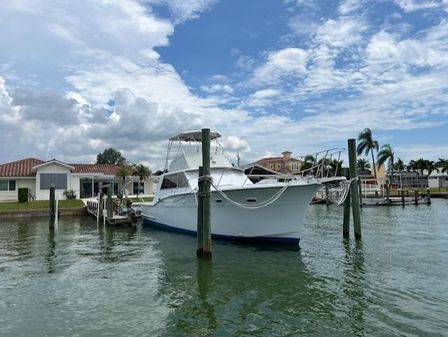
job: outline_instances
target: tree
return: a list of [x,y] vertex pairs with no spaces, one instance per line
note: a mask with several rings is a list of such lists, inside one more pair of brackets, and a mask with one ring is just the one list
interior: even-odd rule
[[96,164],[104,164],[121,165],[125,163],[126,163],[126,158],[123,157],[120,152],[116,150],[113,148],[107,148],[101,153],[97,155],[97,159]]
[[440,172],[439,171],[437,164],[434,161],[426,160],[424,162],[425,168],[427,172],[428,176],[434,171]]
[[364,158],[358,158],[357,161],[357,169],[362,171],[369,170],[371,169],[371,165],[370,165],[369,161]]
[[139,176],[139,187],[137,193],[137,197],[142,187],[143,180],[149,178],[151,175],[151,171],[149,168],[142,164],[138,164],[133,166],[133,175],[138,176]]
[[122,180],[122,188],[124,187],[126,179],[126,177],[132,174],[132,167],[126,164],[121,164],[123,165],[120,165],[116,173],[116,177],[117,177]]
[[322,171],[323,176],[342,176],[342,166],[343,160],[339,161],[336,159],[330,160],[332,159],[327,158],[323,158],[318,161],[317,165]]
[[370,152],[372,156],[374,174],[375,180],[377,176],[374,155],[374,151],[375,149],[378,153],[379,146],[377,141],[373,139],[371,130],[369,128],[365,128],[364,130],[359,133],[358,138],[357,154],[360,155],[364,152],[364,153],[367,157]]
[[406,166],[403,161],[402,161],[399,157],[397,161],[394,165],[394,170],[400,171],[400,172],[405,170],[406,168]]
[[304,158],[303,163],[301,166],[301,172],[305,172],[305,176],[306,175],[310,174],[312,170],[310,170],[315,164],[315,157],[311,155],[306,155]]
[[383,145],[378,153],[377,158],[379,168],[380,167],[384,165],[387,160],[389,165],[388,164],[390,171],[391,169],[390,183],[392,183],[394,166],[394,152],[392,148],[389,144],[384,144],[386,145]]
[[448,160],[443,158],[439,158],[437,162],[436,163],[437,167],[440,168],[440,169],[442,173],[448,173]]

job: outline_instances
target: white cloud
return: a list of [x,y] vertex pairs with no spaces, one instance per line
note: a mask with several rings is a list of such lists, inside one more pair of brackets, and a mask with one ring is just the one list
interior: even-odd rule
[[353,12],[360,8],[362,4],[361,1],[362,0],[342,0],[339,6],[339,12],[343,15],[345,15]]
[[283,76],[303,75],[306,71],[308,53],[304,50],[299,48],[286,48],[268,54],[266,63],[254,70],[254,82],[271,82]]
[[163,5],[168,7],[172,15],[172,19],[175,24],[178,24],[199,17],[200,13],[211,8],[218,0],[146,0],[147,3],[154,5]]
[[232,87],[226,84],[212,84],[214,85],[205,86],[207,85],[201,86],[201,88],[202,90],[208,93],[227,93],[229,94],[234,92],[232,91],[234,91]]
[[322,25],[317,28],[315,42],[325,44],[331,47],[342,48],[350,46],[359,43],[362,39],[362,32],[367,28],[363,21],[357,19],[344,17],[337,20],[329,19]]
[[414,39],[408,39],[400,41],[396,41],[393,36],[383,31],[381,31],[373,36],[367,48],[368,63],[385,63],[402,65],[406,64],[418,66],[434,66],[442,64],[448,64],[448,57],[445,50],[438,50],[432,47],[430,43]]
[[409,12],[420,10],[428,9],[437,8],[444,6],[447,10],[448,6],[448,2],[445,0],[395,0],[396,4],[401,7],[404,11]]
[[260,107],[268,105],[270,105],[277,96],[281,94],[282,93],[278,90],[274,89],[264,89],[258,91],[251,95],[245,104],[245,105],[253,107]]

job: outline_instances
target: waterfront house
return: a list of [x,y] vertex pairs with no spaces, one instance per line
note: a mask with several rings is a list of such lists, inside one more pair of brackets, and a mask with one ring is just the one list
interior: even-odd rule
[[439,171],[433,171],[428,177],[428,187],[431,188],[448,188],[448,173],[444,172],[443,173],[441,168],[440,167]]
[[258,165],[277,172],[285,174],[291,174],[299,172],[303,163],[303,161],[299,159],[294,158],[291,156],[292,152],[288,151],[282,152],[282,157],[271,157],[263,158],[253,163],[253,165]]
[[[60,199],[66,199],[67,195],[66,191],[73,191],[76,198],[86,198],[96,196],[101,185],[111,183],[113,187],[113,194],[116,195],[124,185],[128,194],[137,194],[139,187],[139,177],[128,176],[124,181],[116,177],[119,166],[106,164],[73,164],[67,163],[54,159],[47,161],[34,158],[28,158],[0,165],[0,201],[18,201],[18,188],[28,188],[30,199],[43,200],[49,200],[49,191],[51,184],[55,184],[56,196]],[[153,179],[146,179],[142,184],[140,194],[149,195],[153,193]]]

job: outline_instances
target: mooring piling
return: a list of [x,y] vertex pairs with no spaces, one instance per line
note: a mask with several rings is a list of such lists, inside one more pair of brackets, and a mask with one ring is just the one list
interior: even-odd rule
[[[350,222],[350,209],[351,205],[350,200],[350,191],[346,192],[348,193],[345,200],[344,201],[344,207],[343,228],[343,237],[345,238],[349,238]],[[350,175],[349,168],[344,168],[344,175],[349,182],[350,180]]]
[[386,201],[389,206],[391,204],[390,193],[390,186],[389,182],[386,182]]
[[198,180],[198,196],[197,200],[198,204],[197,215],[197,256],[199,257],[203,255],[203,246],[204,242],[203,227],[203,178],[202,180],[203,174],[203,167],[201,166],[199,167]]
[[110,185],[107,188],[107,197],[106,204],[107,214],[107,218],[110,222],[110,218],[111,220],[113,216],[113,208],[112,193],[112,189]]
[[[356,239],[361,238],[361,226],[359,196],[359,190],[357,185],[360,183],[358,179],[350,185],[351,199],[354,227],[354,234]],[[350,175],[351,179],[357,178],[356,163],[356,139],[348,139],[348,147],[349,165]]]
[[202,142],[203,178],[203,221],[203,256],[211,259],[212,253],[211,228],[210,217],[211,219],[210,188],[211,190],[210,173],[210,129],[204,128],[206,129],[202,129]]
[[199,167],[198,192],[198,202],[197,225],[197,256],[201,257],[212,258],[212,253],[211,228],[210,217],[211,219],[210,190],[210,144],[210,129],[202,129],[201,133],[202,147],[202,166]]
[[426,191],[426,200],[425,200],[427,205],[430,205],[431,203],[431,197],[430,188],[427,188]]
[[50,227],[54,227],[55,222],[56,210],[55,190],[55,185],[53,182],[50,187],[49,203],[50,221]]
[[405,199],[404,190],[402,189],[400,189],[401,199],[401,203],[403,208],[405,205]]
[[418,190],[414,190],[414,201],[415,205],[418,205],[418,200],[419,194]]

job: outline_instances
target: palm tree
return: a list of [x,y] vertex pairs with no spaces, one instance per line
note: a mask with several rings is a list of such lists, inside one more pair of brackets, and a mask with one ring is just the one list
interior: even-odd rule
[[375,149],[378,153],[379,146],[377,141],[373,139],[371,130],[369,128],[365,128],[364,130],[359,133],[358,138],[357,154],[360,155],[364,152],[366,156],[371,152],[374,172],[375,180],[377,175],[376,171],[374,155],[374,151]]
[[125,164],[121,165],[120,165],[116,173],[116,177],[117,177],[122,180],[122,186],[124,187],[125,185],[126,177],[132,174],[132,169],[129,165]]
[[398,171],[404,171],[406,167],[406,166],[402,160],[399,157],[397,161],[394,165],[394,169]]
[[434,171],[440,172],[439,171],[438,167],[434,161],[426,160],[425,161],[425,168],[427,172],[428,176]]
[[308,170],[312,168],[314,166],[315,162],[315,157],[312,155],[306,155],[303,160],[303,164],[301,166],[301,172],[307,171],[305,173],[306,175],[312,172],[308,171],[306,170]]
[[407,170],[408,172],[412,170],[415,173],[417,170],[417,162],[415,160],[411,160],[408,164],[407,166]]
[[371,169],[371,165],[370,165],[369,161],[364,158],[358,158],[357,161],[357,169],[360,170],[364,171],[369,170]]
[[133,170],[132,174],[136,176],[139,176],[139,187],[137,193],[137,197],[141,189],[143,181],[151,176],[151,171],[149,168],[142,164],[138,164],[133,166]]
[[386,161],[388,161],[389,166],[388,164],[390,171],[391,169],[391,174],[390,183],[392,183],[394,166],[394,152],[392,148],[389,144],[384,144],[386,145],[383,145],[378,153],[377,158],[379,167],[383,166]]
[[437,162],[436,163],[437,167],[440,168],[441,172],[443,173],[447,172],[448,174],[448,160],[443,158],[439,158]]

